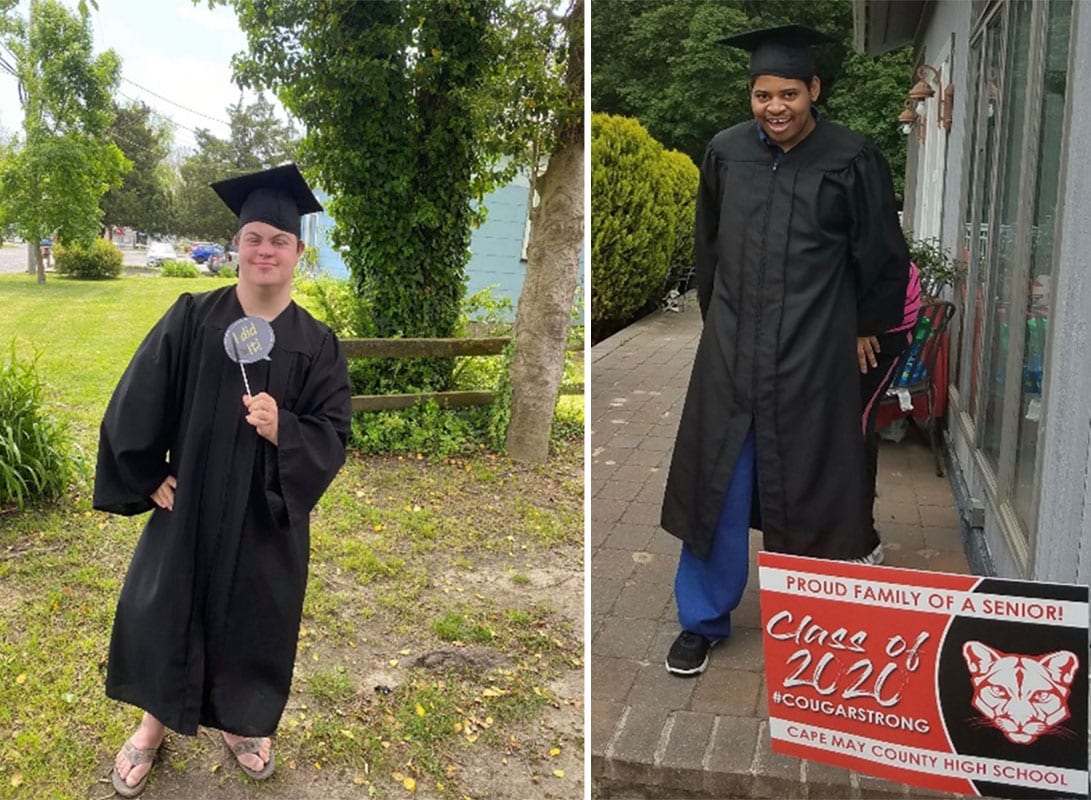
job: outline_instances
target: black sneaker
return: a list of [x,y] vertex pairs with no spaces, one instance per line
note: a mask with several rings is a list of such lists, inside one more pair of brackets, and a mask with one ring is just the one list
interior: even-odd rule
[[695,633],[683,630],[674,641],[668,653],[665,664],[667,671],[673,674],[684,676],[695,676],[701,673],[706,669],[709,659],[709,652],[717,642]]

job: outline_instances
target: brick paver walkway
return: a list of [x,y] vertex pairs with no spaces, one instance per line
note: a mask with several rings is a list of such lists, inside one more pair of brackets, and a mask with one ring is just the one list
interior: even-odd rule
[[[679,630],[671,587],[680,543],[657,526],[668,465],[701,324],[697,304],[692,298],[682,313],[657,312],[592,348],[591,494],[592,779],[597,796],[833,797],[944,796],[770,751],[761,644],[755,556],[751,558],[751,584],[733,620],[734,636],[714,650],[708,671],[693,680],[671,676],[663,668],[666,651]],[[936,477],[930,451],[912,434],[900,444],[882,444],[876,513],[890,566],[968,573],[948,480]],[[760,548],[760,534],[751,533],[751,552]]]

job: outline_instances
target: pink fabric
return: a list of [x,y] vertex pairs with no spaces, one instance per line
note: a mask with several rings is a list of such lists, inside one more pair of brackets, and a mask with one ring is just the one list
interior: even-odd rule
[[[921,307],[921,283],[919,270],[915,263],[911,261],[909,267],[909,274],[902,323],[886,332],[893,333],[903,331],[909,331],[915,327]],[[867,435],[867,419],[872,408],[889,386],[894,369],[901,361],[896,359],[889,368],[885,377],[878,385],[876,392],[869,399],[863,411],[862,420],[863,435]],[[909,334],[907,333],[907,344],[909,344]]]
[[914,262],[910,262],[909,276],[902,323],[886,332],[891,333],[913,328],[917,320],[921,304],[921,283],[919,270]]

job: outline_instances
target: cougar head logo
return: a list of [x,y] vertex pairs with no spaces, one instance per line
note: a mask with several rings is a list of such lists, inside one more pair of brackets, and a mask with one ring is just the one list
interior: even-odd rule
[[978,641],[969,641],[963,645],[963,655],[968,667],[974,688],[973,706],[1011,741],[1018,744],[1030,744],[1070,716],[1067,701],[1079,664],[1078,656],[1068,651],[1059,651],[1039,656],[1002,653]]

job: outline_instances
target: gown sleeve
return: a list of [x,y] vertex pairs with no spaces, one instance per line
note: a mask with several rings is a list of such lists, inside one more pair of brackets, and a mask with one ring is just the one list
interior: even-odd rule
[[711,301],[717,264],[717,244],[720,210],[719,172],[717,157],[711,145],[707,149],[701,166],[695,214],[695,275],[699,305],[703,319],[707,314]]
[[310,368],[295,411],[284,408],[278,410],[278,444],[275,449],[280,489],[291,526],[297,527],[306,522],[309,514],[333,479],[345,460],[345,449],[351,421],[351,401],[346,362],[338,341],[332,333],[327,333]]
[[137,350],[120,380],[108,404],[101,424],[93,498],[94,509],[129,516],[145,512],[154,507],[150,497],[170,472],[167,456],[177,423],[183,378],[181,374],[192,335],[192,297],[184,293],[152,329]]
[[869,144],[856,159],[848,173],[848,186],[852,213],[851,244],[857,283],[857,332],[859,336],[878,335],[898,325],[902,319],[909,276],[909,253],[898,219],[889,166],[881,154]]

